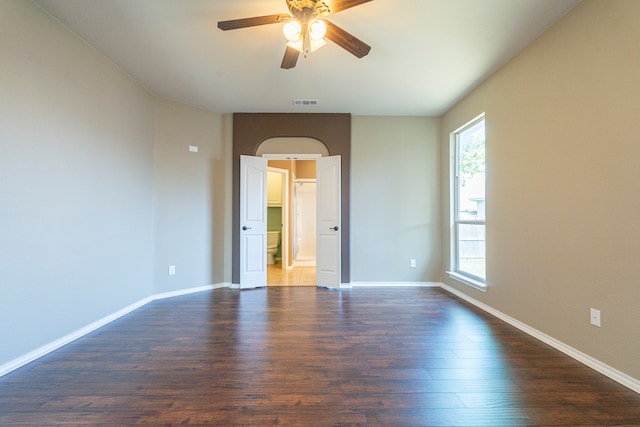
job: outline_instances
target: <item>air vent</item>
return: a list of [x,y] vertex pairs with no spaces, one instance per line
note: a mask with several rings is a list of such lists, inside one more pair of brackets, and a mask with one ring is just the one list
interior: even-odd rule
[[312,99],[294,99],[292,103],[296,106],[314,106],[318,105],[318,100]]

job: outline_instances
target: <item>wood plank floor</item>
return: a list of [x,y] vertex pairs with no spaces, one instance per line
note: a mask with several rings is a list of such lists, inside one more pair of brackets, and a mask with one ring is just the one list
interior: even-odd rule
[[437,289],[360,289],[337,291],[304,287],[280,287],[245,291],[223,289],[154,302],[0,379],[0,426],[181,425],[389,426],[640,425],[640,396],[514,328]]

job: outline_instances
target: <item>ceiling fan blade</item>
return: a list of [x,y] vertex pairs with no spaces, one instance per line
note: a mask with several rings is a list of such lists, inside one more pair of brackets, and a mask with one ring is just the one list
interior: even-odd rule
[[332,14],[366,3],[373,0],[331,0],[329,8]]
[[295,67],[297,63],[299,56],[299,51],[287,45],[284,56],[282,61],[281,68],[286,69],[290,69]]
[[325,38],[335,43],[360,59],[369,53],[371,46],[365,43],[346,31],[334,24],[326,20],[327,28]]
[[218,21],[218,27],[222,30],[230,30],[276,23],[283,22],[292,18],[287,14],[273,14],[275,15],[270,15],[239,19],[223,21]]

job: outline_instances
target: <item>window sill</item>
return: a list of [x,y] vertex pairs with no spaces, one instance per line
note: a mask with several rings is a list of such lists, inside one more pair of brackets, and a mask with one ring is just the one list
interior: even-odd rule
[[450,271],[446,271],[449,277],[459,282],[483,292],[487,292],[487,287],[485,282],[482,282],[469,277],[459,273]]

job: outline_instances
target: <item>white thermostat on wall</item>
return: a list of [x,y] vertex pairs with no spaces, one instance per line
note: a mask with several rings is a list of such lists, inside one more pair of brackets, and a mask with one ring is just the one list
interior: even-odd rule
[[198,152],[198,146],[196,146],[190,145],[189,147],[189,151],[192,152]]

